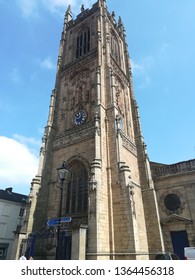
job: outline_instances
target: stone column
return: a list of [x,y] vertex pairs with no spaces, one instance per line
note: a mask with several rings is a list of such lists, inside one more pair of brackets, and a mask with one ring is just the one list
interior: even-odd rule
[[80,225],[80,227],[78,228],[73,228],[72,231],[72,243],[71,256],[71,260],[85,260],[86,258],[86,238],[87,226],[85,225]]

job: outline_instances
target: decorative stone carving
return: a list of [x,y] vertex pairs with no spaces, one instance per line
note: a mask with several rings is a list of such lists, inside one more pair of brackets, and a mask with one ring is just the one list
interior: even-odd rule
[[124,86],[129,86],[129,81],[125,74],[124,73],[117,64],[111,56],[111,63],[113,72],[116,77],[117,75],[117,77],[121,82]]
[[93,123],[91,123],[89,124],[83,125],[82,127],[78,127],[76,130],[75,128],[67,130],[65,134],[58,137],[57,136],[54,142],[54,149],[56,149],[73,144],[74,143],[80,142],[81,137],[83,140],[91,138],[95,136],[95,131],[96,131]]
[[40,155],[44,156],[45,154],[45,150],[47,139],[47,137],[44,133],[44,136],[42,138],[42,144],[40,149],[40,153],[39,156],[42,156]]
[[100,117],[98,113],[99,112],[96,112],[94,118],[95,124],[95,128],[96,132],[98,135],[99,137],[101,134],[100,121]]
[[90,193],[91,191],[95,191],[97,188],[97,181],[95,179],[95,172],[92,171],[91,174],[91,178],[89,182],[89,189]]
[[82,4],[81,7],[81,12],[84,12],[85,8],[84,9],[84,4]]
[[101,33],[102,32],[98,31],[97,36],[99,42],[101,42]]
[[117,129],[120,129],[120,123],[121,119],[119,115],[116,115],[115,122],[116,120]]
[[110,43],[110,34],[108,32],[106,35],[106,41],[109,45]]
[[61,109],[61,119],[65,119],[65,109]]
[[92,162],[91,167],[91,177],[89,183],[89,214],[90,218],[94,216],[96,212],[96,196],[97,184],[97,180],[95,178],[95,173],[94,162]]
[[133,215],[136,215],[135,207],[134,192],[134,186],[132,180],[131,182],[131,177],[129,174],[128,179],[129,177],[129,181],[127,185],[128,189],[129,197],[130,203],[131,201],[131,206]]
[[129,174],[128,179],[129,177],[129,181],[127,185],[129,191],[129,195],[134,195],[134,190],[133,192],[134,186],[131,180],[131,176]]
[[124,110],[124,97],[123,90],[119,84],[118,82],[116,86],[115,85],[116,99],[116,104],[119,112],[122,117],[124,118],[125,115]]
[[[90,63],[94,64],[94,61],[97,57],[97,50],[91,52],[88,56],[84,58],[79,61],[75,61],[74,63],[69,64],[62,68],[61,72],[61,76],[63,77],[67,77],[67,75],[75,73],[75,72],[80,73],[84,67],[88,66],[88,70],[89,69]],[[72,76],[71,80],[73,78]]]
[[126,136],[122,130],[120,130],[120,134],[122,138],[122,143],[125,148],[129,151],[136,156],[137,156],[137,151],[136,146],[127,135]]

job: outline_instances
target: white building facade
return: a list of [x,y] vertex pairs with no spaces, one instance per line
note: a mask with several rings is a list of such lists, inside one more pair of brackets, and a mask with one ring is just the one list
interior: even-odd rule
[[25,211],[25,207],[27,196],[20,194],[12,192],[12,188],[8,188],[4,190],[1,189],[0,192],[0,260],[8,260],[12,259],[12,256],[15,256],[15,252],[13,252],[15,247],[14,245],[13,247],[15,235],[20,232],[20,230],[23,218]]

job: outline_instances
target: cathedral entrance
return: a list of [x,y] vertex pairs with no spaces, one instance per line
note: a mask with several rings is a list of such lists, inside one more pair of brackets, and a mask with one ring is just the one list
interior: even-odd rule
[[[28,239],[26,243],[26,246],[25,255],[28,260],[30,256],[32,256],[36,259],[55,259],[57,234],[56,227],[52,227],[54,228],[48,228],[44,229],[40,232],[38,232],[30,234]],[[59,246],[58,259],[61,260],[70,260],[71,258],[72,235],[71,231],[66,229],[67,228],[63,228],[60,230],[59,241]],[[51,257],[47,258],[45,257],[46,255]]]
[[66,231],[62,231],[60,232],[60,236],[59,243],[60,243],[58,255],[58,259],[61,260],[71,260],[71,252],[72,238],[71,233]]
[[184,261],[184,247],[189,247],[189,243],[187,234],[188,233],[184,230],[180,231],[171,231],[171,236],[173,248],[174,253],[176,253],[182,261],[183,259]]

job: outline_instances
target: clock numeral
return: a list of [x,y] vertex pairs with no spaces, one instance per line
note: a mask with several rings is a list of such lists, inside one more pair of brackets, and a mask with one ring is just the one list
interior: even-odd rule
[[81,111],[76,112],[73,119],[73,123],[76,125],[80,125],[81,124],[85,121],[86,117],[87,116],[85,111],[81,110]]

